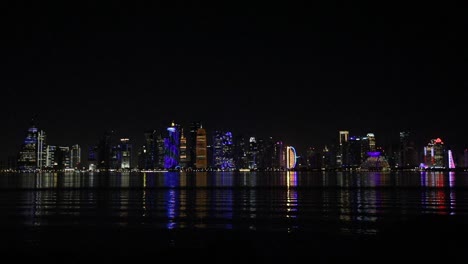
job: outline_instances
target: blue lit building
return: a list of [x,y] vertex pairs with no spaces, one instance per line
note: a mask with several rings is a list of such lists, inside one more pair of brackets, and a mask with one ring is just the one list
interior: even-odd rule
[[17,164],[19,170],[34,170],[43,168],[46,164],[45,165],[46,157],[46,135],[44,131],[40,130],[33,124],[32,124],[28,131],[19,151]]
[[213,164],[215,168],[222,169],[231,169],[235,168],[234,157],[234,149],[232,133],[230,132],[219,131],[215,131],[213,138]]
[[164,169],[174,169],[179,167],[180,155],[180,126],[172,122],[171,125],[167,129],[167,136],[164,140]]

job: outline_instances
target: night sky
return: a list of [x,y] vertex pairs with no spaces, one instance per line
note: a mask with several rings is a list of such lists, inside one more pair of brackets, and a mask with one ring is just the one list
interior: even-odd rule
[[218,129],[225,129],[248,136],[272,136],[301,149],[310,146],[321,148],[324,144],[337,143],[339,130],[349,130],[351,135],[362,136],[373,131],[380,146],[398,139],[398,131],[411,131],[422,144],[439,136],[450,146],[462,148],[468,145],[468,134],[466,130],[466,40],[466,11],[463,7],[438,5],[381,5],[369,6],[332,3],[300,5],[286,2],[275,5],[216,6],[195,4],[168,6],[131,1],[124,5],[116,1],[100,6],[91,2],[79,1],[80,5],[57,6],[56,2],[48,4],[43,2],[23,4],[19,1],[8,1],[1,8],[2,44],[0,66],[2,160],[18,151],[32,116],[37,115],[38,126],[46,131],[48,143],[54,145],[80,144],[84,147],[96,143],[106,130],[112,129],[120,137],[130,137],[137,145],[142,142],[144,130],[162,128],[173,120],[187,129],[190,122],[200,120],[208,132]]

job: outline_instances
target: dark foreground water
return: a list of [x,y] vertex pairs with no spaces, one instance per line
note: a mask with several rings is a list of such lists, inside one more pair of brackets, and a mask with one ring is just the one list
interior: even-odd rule
[[163,259],[173,261],[181,260],[211,262],[291,261],[302,260],[313,263],[347,262],[372,263],[380,262],[419,263],[457,261],[468,261],[466,250],[468,243],[468,173],[462,172],[216,172],[179,173],[175,172],[156,172],[152,173],[60,173],[0,174],[0,247],[2,256],[13,256],[16,260],[33,259],[62,262],[95,260],[118,261],[126,258],[159,261]]

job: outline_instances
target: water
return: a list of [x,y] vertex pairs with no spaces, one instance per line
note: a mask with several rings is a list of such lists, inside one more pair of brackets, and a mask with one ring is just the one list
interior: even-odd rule
[[[35,256],[60,252],[114,256],[141,256],[140,251],[149,248],[174,257],[183,252],[189,254],[217,254],[210,251],[229,253],[235,248],[244,255],[266,258],[302,256],[314,251],[321,262],[343,257],[355,257],[363,262],[363,255],[381,250],[376,243],[389,247],[395,239],[400,246],[431,241],[432,247],[446,239],[448,241],[436,250],[456,253],[456,247],[467,246],[465,241],[449,247],[453,235],[464,236],[468,211],[468,174],[464,172],[195,172],[190,173],[168,172],[148,173],[42,173],[0,174],[0,225],[7,241],[1,247],[6,251]],[[414,252],[405,247],[405,254]]]

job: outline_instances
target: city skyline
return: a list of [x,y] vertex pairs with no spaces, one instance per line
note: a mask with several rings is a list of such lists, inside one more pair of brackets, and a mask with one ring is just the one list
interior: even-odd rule
[[141,141],[143,131],[157,128],[174,120],[181,124],[201,120],[210,130],[229,129],[235,133],[280,138],[294,146],[322,146],[336,139],[337,130],[349,130],[354,136],[374,132],[381,146],[398,138],[399,131],[411,131],[422,144],[439,137],[460,150],[467,146],[464,124],[457,119],[464,111],[466,79],[463,75],[463,23],[461,11],[445,7],[395,6],[386,7],[355,5],[338,7],[331,4],[318,4],[314,6],[280,6],[243,8],[126,6],[116,3],[110,6],[78,7],[72,9],[62,6],[49,9],[45,6],[23,6],[13,3],[3,18],[7,27],[2,37],[4,46],[1,72],[3,127],[0,136],[5,139],[3,156],[18,150],[31,115],[37,114],[40,126],[46,130],[53,144],[90,144],[105,131],[111,129],[126,137]]
[[[46,131],[38,126],[33,118],[16,155],[8,155],[8,162],[2,161],[0,168],[25,170],[48,169],[87,169],[91,170],[102,169],[136,169],[143,170],[166,169],[254,169],[347,169],[366,168],[375,166],[380,168],[380,164],[384,164],[383,169],[447,168],[451,169],[468,167],[467,150],[458,153],[440,138],[434,138],[422,145],[418,145],[410,131],[400,131],[398,141],[385,145],[378,144],[378,138],[373,132],[362,135],[356,135],[347,130],[340,130],[335,141],[327,145],[318,147],[309,146],[297,153],[296,149],[304,146],[293,146],[279,138],[268,137],[264,138],[252,135],[234,134],[229,130],[206,130],[200,121],[192,122],[186,138],[183,126],[173,121],[160,129],[148,130],[144,132],[144,142],[140,143],[110,130],[97,137],[96,141],[91,144],[58,145],[50,144]],[[83,146],[85,151],[80,150]]]

